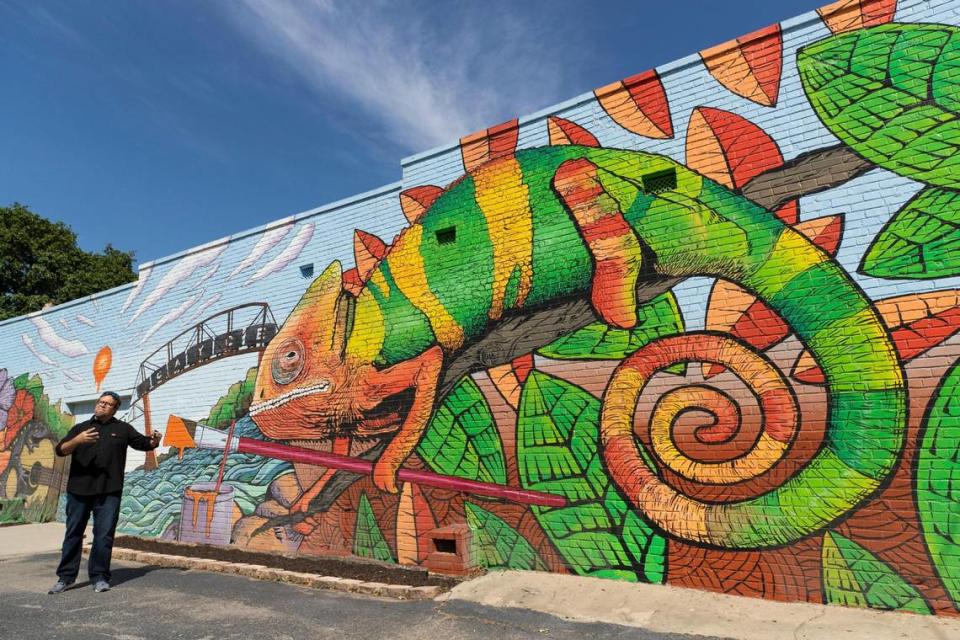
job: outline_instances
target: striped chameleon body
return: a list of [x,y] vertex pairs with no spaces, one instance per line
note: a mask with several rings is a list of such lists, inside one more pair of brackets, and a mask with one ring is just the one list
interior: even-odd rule
[[[505,319],[575,298],[590,299],[596,314],[609,324],[629,328],[636,320],[637,284],[694,276],[718,277],[733,281],[771,305],[817,358],[829,383],[829,422],[823,447],[803,469],[776,489],[747,500],[718,504],[696,502],[669,487],[644,463],[632,434],[632,418],[640,388],[657,367],[643,349],[624,363],[605,394],[601,434],[608,471],[637,509],[670,535],[726,549],[784,544],[808,535],[840,517],[881,485],[896,463],[904,441],[905,397],[903,374],[888,335],[866,297],[836,263],[804,237],[752,202],[665,157],[641,152],[570,145],[523,150],[480,166],[449,187],[399,238],[370,274],[356,299],[341,291],[340,268],[336,262],[312,285],[265,353],[250,414],[268,436],[281,438],[395,435],[378,461],[374,478],[380,489],[396,491],[395,473],[417,444],[432,414],[438,381],[447,363]],[[764,457],[783,454],[795,434],[796,402],[778,374],[744,365],[743,347],[729,338],[702,333],[709,354],[693,352],[680,339],[651,344],[665,358],[722,362],[751,386],[768,414],[759,446]],[[644,176],[675,170],[676,187],[653,194],[644,191]],[[794,415],[792,426],[778,423],[780,413]]]

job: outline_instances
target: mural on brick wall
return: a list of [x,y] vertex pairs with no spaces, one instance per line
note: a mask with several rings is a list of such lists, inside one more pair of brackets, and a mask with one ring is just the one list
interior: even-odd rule
[[[162,427],[168,449],[128,475],[120,525],[124,533],[304,554],[345,554],[456,571],[475,566],[549,571],[684,586],[751,596],[956,615],[960,604],[960,340],[960,217],[956,214],[960,27],[895,21],[896,1],[845,0],[820,10],[822,34],[789,53],[779,24],[699,54],[703,69],[756,118],[704,102],[680,113],[661,74],[650,71],[595,90],[597,119],[546,118],[546,142],[525,145],[516,120],[461,139],[462,177],[445,187],[420,184],[399,194],[407,226],[390,242],[356,230],[353,268],[330,262],[280,323],[263,301],[228,307],[199,287],[219,269],[220,248],[199,252],[179,262],[141,303],[128,325],[201,266],[210,270],[185,298],[132,340],[92,355],[95,384],[107,377],[113,359],[144,347],[167,324],[181,332],[140,361],[133,418],[150,421],[149,398],[167,381],[242,352],[259,358],[201,417],[170,413]],[[848,224],[854,211],[800,211],[813,196],[834,193],[870,171],[916,194],[865,238],[863,225]],[[785,159],[777,138],[780,98],[786,82],[797,82],[828,143]],[[39,378],[2,378],[0,410],[36,416],[31,451],[65,429],[55,409],[40,403]],[[23,418],[8,417],[0,458],[9,498],[28,494],[33,467],[23,466]],[[315,234],[310,223],[244,282],[248,286],[289,265]],[[290,226],[267,230],[227,278],[248,272],[292,231]],[[678,154],[649,153],[648,142],[681,141]],[[689,301],[690,279],[710,283],[703,303]],[[615,127],[627,144],[603,145],[604,127]],[[141,293],[146,273],[121,311]]]

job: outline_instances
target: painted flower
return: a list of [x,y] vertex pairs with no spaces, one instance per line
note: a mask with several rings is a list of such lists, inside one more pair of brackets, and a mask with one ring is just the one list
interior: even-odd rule
[[13,380],[8,374],[6,369],[0,369],[0,430],[6,425],[9,410],[13,404],[16,391],[14,387]]
[[34,408],[34,400],[32,395],[25,390],[18,390],[8,415],[7,425],[4,436],[2,449],[9,449],[18,432],[33,418]]

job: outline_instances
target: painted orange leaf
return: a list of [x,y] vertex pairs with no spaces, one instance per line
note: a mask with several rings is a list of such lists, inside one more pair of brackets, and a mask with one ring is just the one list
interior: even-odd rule
[[700,56],[710,74],[725,87],[734,93],[764,106],[775,106],[777,102],[782,68],[783,54],[782,33],[779,24],[775,24],[747,35],[701,51]]
[[12,455],[12,451],[0,451],[0,475],[2,475],[9,465]]
[[[790,332],[790,328],[768,305],[734,283],[717,279],[710,294],[706,318],[706,329],[727,332],[759,350],[764,350],[782,341]],[[823,217],[798,223],[793,227],[830,255],[835,255],[840,243],[843,227],[843,215]],[[724,371],[726,367],[716,364],[703,364],[703,376],[708,379]]]
[[419,564],[430,551],[429,544],[430,539],[424,534],[436,527],[436,523],[428,503],[421,490],[418,486],[408,482],[403,484],[397,509],[396,526],[396,536],[397,562],[401,564]]
[[897,7],[897,0],[839,0],[816,10],[825,24],[833,34],[884,24],[892,21]]
[[3,441],[3,449],[9,449],[15,438],[21,429],[33,418],[34,408],[34,398],[26,389],[19,389],[17,393],[8,414],[8,418]]
[[[875,303],[875,308],[890,331],[892,340],[902,362],[906,363],[933,348],[960,331],[960,288],[888,298]],[[798,358],[791,374],[796,380],[812,384],[821,384],[825,382],[824,374],[809,351],[805,350]]]
[[490,160],[513,155],[516,149],[518,139],[519,127],[519,120],[515,119],[496,126],[471,134],[460,139],[460,146],[464,167],[468,172]]
[[357,269],[361,279],[365,281],[377,265],[387,252],[387,245],[375,235],[359,230],[355,230],[354,241],[354,255]]
[[655,70],[650,70],[610,84],[595,90],[594,94],[603,109],[617,124],[634,133],[647,137],[659,139],[673,138],[674,133],[668,100],[661,79]]
[[342,275],[343,289],[355,296],[358,296],[364,285],[364,281],[360,277],[358,270],[355,267],[344,272]]
[[424,185],[405,190],[400,193],[400,198],[401,208],[407,221],[412,224],[416,223],[422,215],[444,191],[441,187],[430,185]]
[[599,141],[588,130],[569,120],[555,116],[550,116],[547,121],[549,141],[550,145],[558,146],[561,145],[579,145],[593,147],[600,147]]
[[[776,143],[764,130],[738,114],[718,109],[700,106],[694,109],[688,125],[686,143],[686,163],[688,167],[730,188],[736,189],[741,187],[759,174],[783,165],[783,157]],[[799,207],[797,201],[790,201],[774,212],[780,220],[788,224],[795,224],[799,216]]]

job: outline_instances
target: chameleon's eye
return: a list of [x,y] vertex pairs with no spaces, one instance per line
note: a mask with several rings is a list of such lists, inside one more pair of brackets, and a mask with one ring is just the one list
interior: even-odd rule
[[288,339],[279,346],[273,358],[271,365],[271,371],[273,379],[277,384],[288,384],[297,378],[303,370],[305,355],[303,344],[298,339]]

